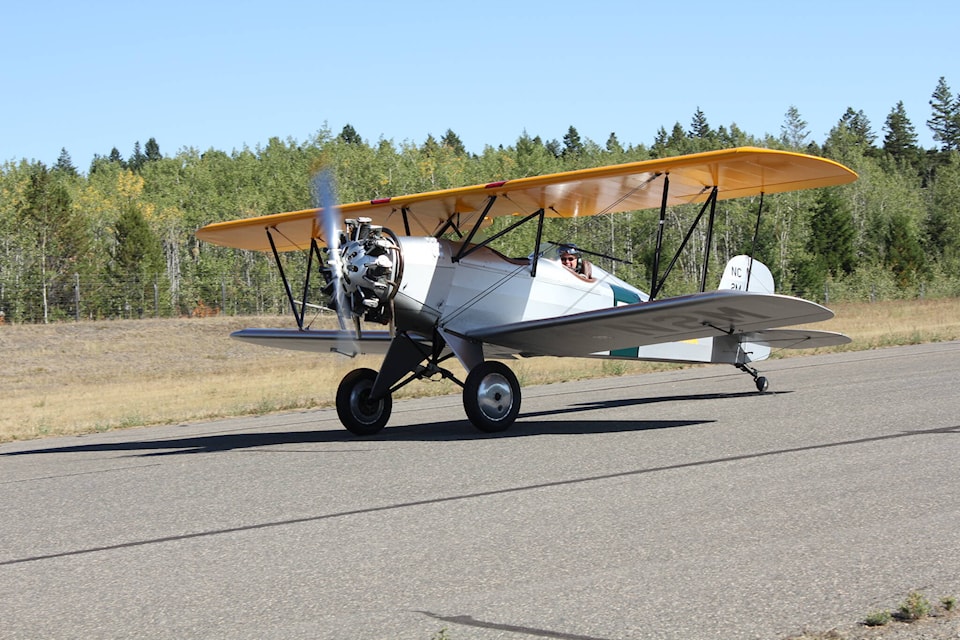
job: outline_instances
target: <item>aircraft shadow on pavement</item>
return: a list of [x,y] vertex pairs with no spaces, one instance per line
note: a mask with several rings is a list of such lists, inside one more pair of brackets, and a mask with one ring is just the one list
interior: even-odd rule
[[525,422],[518,421],[509,431],[498,433],[484,433],[477,431],[466,419],[407,426],[388,427],[375,436],[365,437],[354,436],[344,430],[324,431],[305,430],[256,433],[209,434],[190,437],[120,442],[106,442],[0,453],[0,457],[39,454],[109,452],[126,452],[141,457],[250,450],[271,453],[263,448],[287,445],[333,443],[352,444],[356,447],[334,451],[301,449],[294,451],[282,449],[276,453],[333,453],[362,452],[366,444],[378,442],[403,441],[457,441],[531,436],[551,434],[583,434],[654,430],[704,424],[710,421],[686,420],[660,421],[654,420],[547,421]]
[[[724,393],[696,394],[635,398],[629,398],[584,402],[571,405],[567,407],[538,412],[521,413],[521,417],[526,418],[544,415],[554,415],[578,412],[654,404],[668,402],[679,402],[699,400],[736,399],[742,398],[755,397],[761,395],[756,392],[740,392],[736,393]],[[767,392],[762,395],[769,396],[792,393],[791,391],[781,391],[777,392]]]
[[550,410],[526,413],[522,412],[518,420],[509,430],[499,433],[484,433],[477,430],[465,419],[453,420],[406,426],[388,427],[373,437],[356,437],[344,430],[305,430],[208,434],[189,437],[83,444],[0,453],[0,456],[59,453],[124,452],[141,457],[251,450],[269,454],[264,448],[288,445],[333,443],[354,444],[353,448],[330,451],[277,449],[276,453],[335,453],[362,452],[366,443],[398,441],[452,441],[528,437],[540,435],[575,435],[647,431],[710,424],[713,420],[656,420],[610,419],[552,420],[543,418],[604,409],[637,406],[659,402],[740,398],[759,394],[757,393],[704,394],[585,402]]

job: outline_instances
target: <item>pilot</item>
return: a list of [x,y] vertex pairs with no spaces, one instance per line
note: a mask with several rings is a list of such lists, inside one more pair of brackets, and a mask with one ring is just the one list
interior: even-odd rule
[[560,251],[560,261],[563,266],[571,271],[584,281],[593,282],[592,271],[592,266],[590,262],[584,259],[582,254],[577,248],[570,246],[563,246]]

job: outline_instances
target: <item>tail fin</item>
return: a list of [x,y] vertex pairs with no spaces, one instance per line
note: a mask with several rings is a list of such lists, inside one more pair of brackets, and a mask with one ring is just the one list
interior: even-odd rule
[[[745,255],[738,255],[730,259],[725,268],[718,288],[766,293],[771,294],[775,293],[775,285],[773,277],[768,267],[759,261]],[[717,339],[715,343],[715,352],[723,347],[724,343],[731,343],[726,345],[729,350],[735,352],[735,361],[741,363],[763,360],[769,357],[771,349],[769,345],[761,342],[750,342],[743,336]]]
[[764,293],[775,293],[775,284],[770,270],[761,262],[745,255],[739,255],[730,259],[724,270],[718,289],[731,289],[743,291],[754,291]]

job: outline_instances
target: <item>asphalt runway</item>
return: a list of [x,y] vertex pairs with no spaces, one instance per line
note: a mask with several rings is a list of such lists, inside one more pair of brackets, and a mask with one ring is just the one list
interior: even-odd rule
[[960,342],[774,360],[760,365],[772,384],[767,395],[756,394],[751,378],[726,366],[525,388],[520,419],[507,434],[484,435],[468,424],[458,396],[395,402],[392,423],[375,439],[355,439],[340,427],[333,409],[0,444],[0,638],[309,638],[472,639],[771,638],[853,624],[879,609],[893,609],[914,589],[934,600],[960,593]]

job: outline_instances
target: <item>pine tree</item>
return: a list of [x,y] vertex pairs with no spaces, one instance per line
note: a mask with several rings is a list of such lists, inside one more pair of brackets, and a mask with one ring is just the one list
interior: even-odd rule
[[791,150],[799,151],[806,146],[806,140],[809,136],[808,123],[802,119],[798,110],[795,106],[791,105],[785,115],[785,120],[783,125],[781,125],[781,135],[780,140],[783,145]]
[[140,144],[138,140],[134,145],[134,149],[127,163],[128,167],[131,171],[138,172],[141,170],[146,161],[146,157],[142,152]]
[[810,223],[810,231],[803,255],[794,255],[791,259],[795,266],[794,289],[799,295],[815,297],[820,295],[828,278],[841,276],[852,272],[855,268],[856,256],[855,244],[856,234],[852,213],[837,189],[828,189],[819,190],[812,212]]
[[889,113],[884,126],[885,133],[883,149],[894,156],[900,156],[906,153],[916,151],[917,147],[917,136],[914,128],[907,115],[902,101],[898,101],[897,105]]
[[558,171],[557,158],[544,144],[539,136],[531,138],[525,130],[517,140],[515,146],[516,160],[518,175],[523,176],[541,175]]
[[110,270],[118,294],[118,304],[124,309],[136,307],[139,315],[143,315],[144,301],[163,267],[163,258],[160,243],[137,207],[131,205],[124,208],[115,226],[115,243]]
[[341,141],[347,144],[354,144],[358,145],[363,143],[362,139],[352,125],[346,123],[338,137]]
[[658,158],[662,158],[674,156],[692,152],[696,150],[691,142],[690,138],[679,122],[675,122],[669,134],[662,126],[658,131],[656,139],[651,149],[651,157]]
[[67,174],[75,176],[79,174],[74,166],[70,155],[65,148],[62,148],[56,164],[54,170]]
[[29,253],[25,256],[30,274],[38,284],[40,299],[34,301],[42,310],[42,318],[32,318],[48,322],[54,310],[71,307],[72,297],[72,277],[89,257],[89,235],[84,219],[74,207],[67,189],[57,174],[48,170],[41,162],[29,168],[29,181],[25,188],[23,201],[19,209],[18,233],[23,237],[29,247]]
[[675,122],[668,139],[668,147],[669,155],[679,155],[693,151],[688,134],[683,128],[680,122]]
[[548,141],[545,145],[546,149],[556,158],[561,158],[564,152],[560,142],[555,139]]
[[697,108],[691,122],[691,128],[688,135],[693,138],[706,139],[710,138],[712,134],[711,128],[703,111],[698,106]]
[[807,248],[811,253],[820,257],[827,272],[833,276],[851,273],[855,266],[855,244],[856,234],[852,214],[838,190],[827,188],[820,191],[817,199],[811,224],[811,233]]
[[711,150],[717,148],[719,138],[718,133],[711,128],[703,111],[698,107],[691,122],[691,127],[687,135],[686,152],[699,152]]
[[960,274],[960,154],[952,153],[948,157],[946,162],[937,170],[930,190],[931,202],[925,223],[926,246],[928,250],[942,260],[948,268]]
[[899,101],[887,117],[884,127],[885,133],[883,145],[883,149],[895,159],[913,167],[918,165],[920,150],[917,144],[917,136],[913,126],[906,114],[903,102]]
[[838,122],[830,131],[823,145],[823,155],[832,159],[851,166],[858,166],[864,157],[872,153],[877,153],[876,149],[870,146],[874,137],[870,128],[870,124],[863,112],[855,112],[852,108],[848,108]]
[[617,154],[621,154],[624,150],[617,137],[615,132],[611,132],[607,140],[605,147],[606,151],[610,153]]
[[447,130],[441,140],[441,145],[449,148],[458,156],[462,156],[466,155],[466,150],[460,138],[450,129]]
[[941,143],[942,151],[948,151],[960,149],[960,99],[955,100],[952,93],[942,75],[929,103],[932,109],[932,116],[926,123],[933,133],[933,139]]
[[582,154],[584,148],[579,133],[572,124],[563,138],[563,145],[562,155],[565,157],[576,157]]
[[668,134],[665,128],[662,126],[657,129],[655,138],[651,146],[651,157],[656,158],[666,157],[668,145],[669,143]]
[[924,250],[919,239],[919,230],[915,228],[909,216],[902,212],[897,212],[891,218],[887,228],[886,239],[886,263],[896,276],[898,285],[904,288],[914,283],[918,277],[922,276],[926,270],[926,260]]
[[160,152],[159,146],[155,138],[151,137],[147,142],[145,146],[145,158],[146,162],[153,162],[162,159],[163,156]]
[[855,111],[849,106],[839,121],[854,135],[855,143],[865,151],[870,148],[874,144],[876,137],[872,130],[871,124],[868,118],[862,110]]

